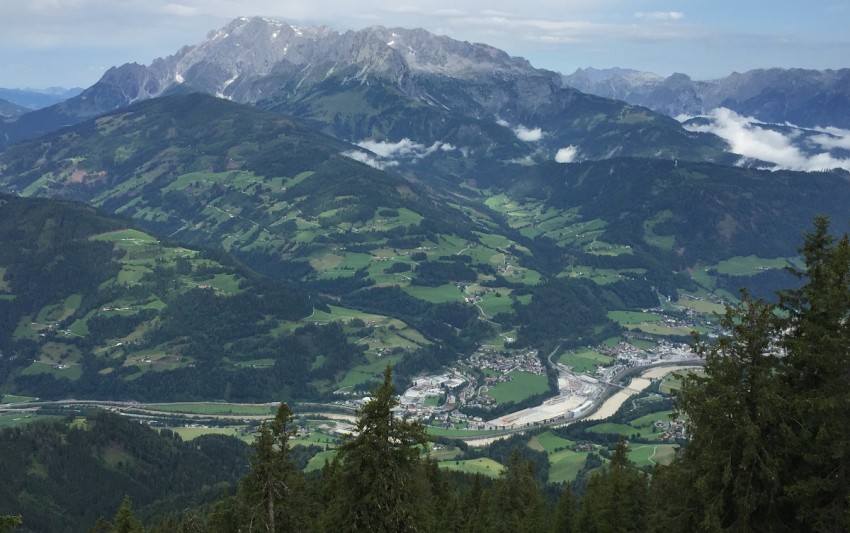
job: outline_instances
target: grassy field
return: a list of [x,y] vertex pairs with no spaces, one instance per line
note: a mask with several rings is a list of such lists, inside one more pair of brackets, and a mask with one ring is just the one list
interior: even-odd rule
[[588,452],[577,452],[567,449],[549,455],[550,467],[548,480],[552,483],[565,482],[569,482],[575,479],[578,473],[584,465],[587,458]]
[[327,450],[318,453],[309,461],[304,471],[309,472],[320,470],[323,468],[326,461],[328,462],[332,461],[336,453],[336,450]]
[[454,284],[447,284],[437,287],[415,286],[409,286],[403,287],[403,290],[410,295],[425,301],[436,304],[450,302],[462,302],[465,297],[464,293],[458,289]]
[[479,474],[494,478],[498,476],[504,468],[501,464],[489,458],[480,458],[476,459],[453,461],[443,461],[439,462],[439,467],[441,468],[463,472],[470,474]]
[[538,375],[527,372],[515,371],[510,373],[511,380],[505,382],[499,383],[490,389],[489,394],[495,399],[497,403],[516,402],[524,400],[530,396],[548,391],[548,381],[545,375]]
[[609,311],[607,314],[608,318],[624,326],[645,323],[654,323],[663,320],[663,316],[654,313],[638,311]]
[[261,405],[221,403],[211,402],[207,403],[190,403],[168,404],[150,404],[143,406],[148,409],[165,412],[206,415],[232,415],[236,416],[243,415],[270,415],[276,413],[278,406],[276,405],[267,406]]
[[181,437],[185,441],[191,440],[201,436],[210,434],[225,435],[239,438],[248,442],[253,442],[254,438],[251,436],[243,436],[238,427],[171,427],[170,429]]
[[689,308],[698,313],[709,314],[717,313],[722,315],[725,311],[725,306],[719,303],[712,302],[706,298],[695,295],[690,295],[680,292],[680,296],[676,305]]
[[670,463],[675,456],[675,452],[676,446],[668,444],[657,445],[645,444],[636,444],[630,447],[628,454],[629,459],[634,462],[637,467],[659,464],[666,465]]
[[485,292],[477,304],[486,316],[491,317],[501,313],[509,313],[512,311],[513,301],[509,296],[511,290],[499,288],[492,292]]
[[575,442],[558,436],[550,431],[547,431],[536,436],[531,439],[528,445],[533,449],[540,451],[544,451],[550,454],[556,453],[556,451],[573,446]]
[[[673,372],[664,377],[660,386],[659,387],[659,392],[666,394],[671,394],[681,388],[682,379],[679,373]],[[696,373],[702,373],[701,369],[692,369],[689,371]]]
[[21,403],[25,403],[37,400],[37,398],[33,397],[15,395],[11,394],[7,394],[0,397],[0,403],[9,404]]
[[338,383],[339,389],[346,389],[370,381],[380,381],[387,364],[394,365],[404,357],[400,355],[394,355],[381,358],[377,358],[369,364],[356,366],[350,370],[342,380]]
[[22,375],[34,375],[47,373],[52,375],[57,378],[62,378],[72,380],[76,380],[80,378],[82,374],[82,367],[78,364],[71,364],[63,368],[59,368],[50,363],[35,361],[21,372]]
[[753,255],[748,256],[738,256],[722,261],[715,266],[717,273],[736,276],[749,276],[767,270],[784,268],[790,264],[797,264],[799,267],[799,262],[795,262],[793,258],[782,257],[770,259],[761,258]]
[[18,427],[38,421],[55,420],[62,420],[64,417],[48,415],[40,415],[28,413],[13,413],[0,416],[0,429]]
[[559,363],[572,367],[574,372],[585,372],[591,374],[595,373],[597,366],[606,364],[612,361],[612,357],[588,348],[580,348],[580,349],[564,353],[560,358]]

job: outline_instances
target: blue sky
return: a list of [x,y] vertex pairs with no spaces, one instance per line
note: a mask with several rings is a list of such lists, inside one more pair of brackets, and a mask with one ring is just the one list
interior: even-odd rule
[[324,24],[341,31],[374,25],[418,27],[459,39],[487,43],[529,60],[535,65],[569,74],[579,67],[619,67],[650,71],[664,76],[681,71],[696,79],[711,79],[755,68],[791,67],[825,69],[850,68],[850,0],[679,0],[563,0],[547,1],[487,0],[408,2],[401,0],[327,0],[317,1],[249,0],[1,0],[0,18],[4,23],[0,38],[0,87],[90,86],[110,67],[129,62],[148,64],[155,58],[172,54],[184,45],[201,42],[209,31],[220,27],[236,17],[261,15],[303,25]]

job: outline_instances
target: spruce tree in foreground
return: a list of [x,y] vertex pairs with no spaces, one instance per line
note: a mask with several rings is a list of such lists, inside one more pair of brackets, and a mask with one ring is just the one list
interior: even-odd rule
[[846,235],[838,241],[830,235],[828,219],[817,218],[814,231],[806,235],[801,251],[806,269],[794,272],[806,282],[800,289],[784,292],[776,307],[745,296],[739,306],[728,311],[720,324],[727,334],[712,346],[700,344],[706,359],[703,376],[692,374],[683,381],[677,407],[688,416],[692,438],[680,459],[654,477],[653,499],[659,506],[652,513],[668,526],[665,531],[850,531],[850,327],[850,241]]
[[392,409],[398,405],[392,380],[392,373],[389,364],[384,373],[382,385],[374,392],[374,397],[361,408],[355,434],[342,445],[334,461],[339,462],[339,483],[328,513],[327,529],[331,531],[352,531],[397,533],[427,530],[429,522],[427,478],[420,455],[428,439],[424,427],[417,422],[404,421],[395,417]]
[[260,423],[258,436],[252,446],[254,453],[251,459],[251,471],[242,481],[235,496],[217,501],[209,522],[209,530],[216,531],[276,532],[293,531],[305,531],[310,529],[311,509],[303,475],[292,461],[289,441],[293,435],[293,413],[285,403],[281,403],[274,419],[268,423]]

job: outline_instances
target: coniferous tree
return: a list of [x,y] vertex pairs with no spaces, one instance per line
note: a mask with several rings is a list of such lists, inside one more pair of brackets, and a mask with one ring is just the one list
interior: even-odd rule
[[125,497],[114,518],[110,530],[111,533],[144,533],[144,527],[141,521],[137,518],[132,509],[132,505],[129,497]]
[[793,270],[796,275],[807,281],[800,289],[783,294],[783,309],[790,317],[791,325],[785,338],[788,366],[782,385],[790,421],[788,425],[790,433],[788,454],[793,458],[783,470],[787,501],[795,510],[794,517],[798,526],[824,531],[847,531],[850,527],[850,397],[850,240],[846,234],[838,240],[831,236],[827,217],[815,219],[814,230],[806,235],[800,251],[805,261],[805,270]]
[[359,531],[395,533],[426,530],[428,522],[427,503],[427,487],[420,454],[428,439],[423,425],[398,419],[392,409],[398,405],[392,380],[392,372],[389,364],[384,373],[382,385],[373,393],[373,397],[361,408],[355,436],[348,438],[340,448],[335,460],[339,462],[340,482],[330,506],[327,526],[336,531]]
[[258,436],[253,444],[254,454],[251,460],[251,472],[243,480],[235,496],[218,501],[210,518],[210,528],[216,530],[264,531],[270,532],[287,531],[302,531],[308,529],[310,504],[302,474],[292,461],[289,441],[295,431],[292,427],[293,413],[285,403],[281,403],[273,421],[260,424]]
[[493,503],[494,507],[493,518],[493,531],[500,532],[531,531],[544,531],[546,527],[545,505],[540,487],[534,476],[533,467],[531,461],[524,461],[519,451],[514,449],[494,488]]
[[566,484],[562,493],[561,497],[558,502],[553,520],[553,533],[571,533],[576,530],[575,521],[576,523],[576,507],[577,503],[569,484]]
[[684,380],[677,407],[689,417],[690,442],[669,469],[660,469],[653,483],[654,517],[678,530],[735,531],[846,531],[850,525],[850,381],[850,241],[846,235],[838,241],[830,235],[828,219],[816,218],[814,231],[806,235],[801,251],[806,268],[792,271],[806,281],[801,288],[781,294],[780,304],[775,307],[745,296],[739,306],[728,310],[720,325],[727,332],[714,346],[699,345],[706,358],[703,376],[691,375]]
[[594,473],[589,480],[578,517],[578,530],[584,532],[642,532],[646,530],[647,479],[645,474],[637,469],[627,456],[628,448],[624,440],[619,439],[609,464],[602,473]]
[[684,378],[677,408],[688,415],[688,428],[693,437],[685,448],[682,462],[692,495],[686,492],[673,495],[674,499],[687,498],[701,530],[743,530],[761,527],[784,528],[778,503],[782,488],[779,479],[782,463],[781,450],[786,439],[784,431],[784,401],[777,377],[785,363],[776,341],[785,321],[775,313],[775,308],[744,293],[739,307],[728,309],[719,326],[728,333],[710,346],[698,342],[697,349],[706,357],[702,374],[690,374]]

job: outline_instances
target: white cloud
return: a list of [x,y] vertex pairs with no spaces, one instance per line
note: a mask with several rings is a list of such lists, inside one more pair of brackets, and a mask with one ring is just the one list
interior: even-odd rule
[[454,150],[454,146],[448,143],[444,143],[438,141],[427,147],[423,144],[417,143],[407,138],[394,143],[385,141],[365,140],[355,143],[360,147],[370,151],[383,158],[415,158],[420,159],[429,155],[439,150],[446,152]]
[[343,152],[342,155],[381,170],[399,165],[399,159],[404,159],[412,161],[426,157],[438,151],[447,153],[458,149],[451,144],[437,141],[428,146],[413,141],[408,138],[404,138],[397,142],[379,141],[369,139],[361,141],[355,144],[371,153],[354,150]]
[[192,16],[197,15],[199,11],[197,7],[189,6],[182,4],[175,4],[171,3],[164,6],[163,11],[168,14],[184,17]]
[[815,128],[815,130],[823,133],[820,135],[811,136],[810,140],[816,143],[823,148],[828,150],[833,149],[837,149],[850,150],[850,130],[847,130],[834,127],[829,127],[825,128]]
[[530,129],[523,126],[519,126],[513,129],[513,130],[518,139],[527,142],[536,142],[542,139],[544,135],[543,131],[539,128]]
[[395,143],[383,141],[367,140],[360,141],[357,145],[370,151],[383,158],[390,158],[397,155],[402,156],[410,155],[413,152],[425,149],[424,145],[416,143],[407,138],[403,139]]
[[569,146],[558,150],[555,156],[555,161],[559,163],[570,163],[574,161],[579,149],[575,146],[571,145]]
[[641,19],[658,20],[668,21],[671,20],[681,20],[685,18],[685,14],[681,12],[675,11],[670,11],[668,12],[638,12],[634,14],[635,18]]
[[804,136],[805,130],[796,129],[786,134],[769,128],[769,125],[750,117],[743,116],[725,108],[716,108],[704,117],[708,119],[708,124],[686,125],[686,129],[693,131],[714,133],[728,142],[732,152],[745,158],[764,161],[774,165],[773,169],[783,169],[809,171],[827,170],[837,168],[850,169],[850,159],[837,157],[827,151],[814,154],[808,153],[799,147],[809,139],[816,142],[823,149],[845,147],[850,141],[850,132],[836,128],[829,128],[829,132],[823,131],[822,135]]
[[343,152],[342,155],[365,164],[374,168],[381,170],[383,170],[389,167],[397,166],[399,163],[396,161],[382,161],[367,153],[354,150]]

